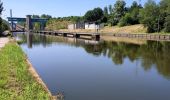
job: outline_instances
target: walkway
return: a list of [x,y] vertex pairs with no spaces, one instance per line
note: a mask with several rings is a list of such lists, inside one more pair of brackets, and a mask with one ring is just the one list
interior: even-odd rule
[[0,36],[0,49],[5,46],[5,43],[6,45],[9,41],[9,38],[5,37],[6,38],[2,37],[2,39]]

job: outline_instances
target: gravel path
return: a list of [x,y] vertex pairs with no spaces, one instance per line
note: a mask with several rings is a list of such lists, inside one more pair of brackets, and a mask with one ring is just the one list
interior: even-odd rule
[[6,38],[0,38],[0,49],[5,46],[5,43],[6,45],[9,41],[9,38],[5,37]]

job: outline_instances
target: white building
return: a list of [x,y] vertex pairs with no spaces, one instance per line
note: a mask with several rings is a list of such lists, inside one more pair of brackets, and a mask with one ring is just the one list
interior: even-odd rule
[[97,30],[104,28],[104,24],[100,24],[90,23],[85,23],[85,29],[97,29],[95,30],[99,29]]
[[75,23],[77,24],[72,24],[68,25],[68,29],[72,30],[75,29],[85,29],[98,30],[104,28],[104,24],[100,24],[90,23]]

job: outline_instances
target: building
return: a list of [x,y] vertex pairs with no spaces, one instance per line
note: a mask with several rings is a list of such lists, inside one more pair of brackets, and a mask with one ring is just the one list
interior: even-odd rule
[[79,29],[85,29],[95,30],[99,29],[97,30],[104,28],[104,24],[88,23],[80,22],[79,23],[73,24],[68,25],[68,29],[70,30]]
[[68,29],[72,30],[75,29],[85,29],[85,25],[84,22],[79,22],[75,24],[70,24],[68,25]]
[[100,24],[92,23],[85,23],[85,29],[90,29],[94,30],[99,29],[97,30],[104,28],[104,24]]

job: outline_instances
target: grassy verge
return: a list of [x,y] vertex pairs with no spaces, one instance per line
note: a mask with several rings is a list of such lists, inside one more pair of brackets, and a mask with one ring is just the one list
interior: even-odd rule
[[26,61],[26,57],[23,52],[21,48],[17,45],[16,44],[11,42],[12,43],[7,44],[5,47],[0,50],[0,100],[49,100],[50,98],[49,94],[45,91],[41,85],[37,83],[29,72],[28,69],[28,65]]
[[[104,35],[108,33],[116,34],[117,33],[146,33],[146,28],[141,24],[137,24],[139,25],[133,25],[121,27],[116,26],[110,27],[107,26],[102,29],[101,29],[98,31]],[[66,29],[61,29],[58,31],[69,32],[88,32],[86,33],[91,32],[93,33],[97,31],[95,30],[93,30],[81,29],[70,30]]]
[[[170,33],[161,32],[157,33],[158,32],[152,33],[147,33],[147,28],[145,27],[141,24],[137,24],[135,25],[126,26],[122,27],[116,26],[109,27],[111,26],[106,26],[98,31],[100,32],[98,33],[101,33],[101,35],[109,35],[122,33],[137,34],[158,34],[165,35],[170,34]],[[53,28],[50,30],[56,30],[63,32],[77,32],[90,33],[94,33],[97,31],[93,29],[92,30],[88,29],[77,29],[73,30],[65,29],[58,29],[60,30],[56,29],[53,29]]]

